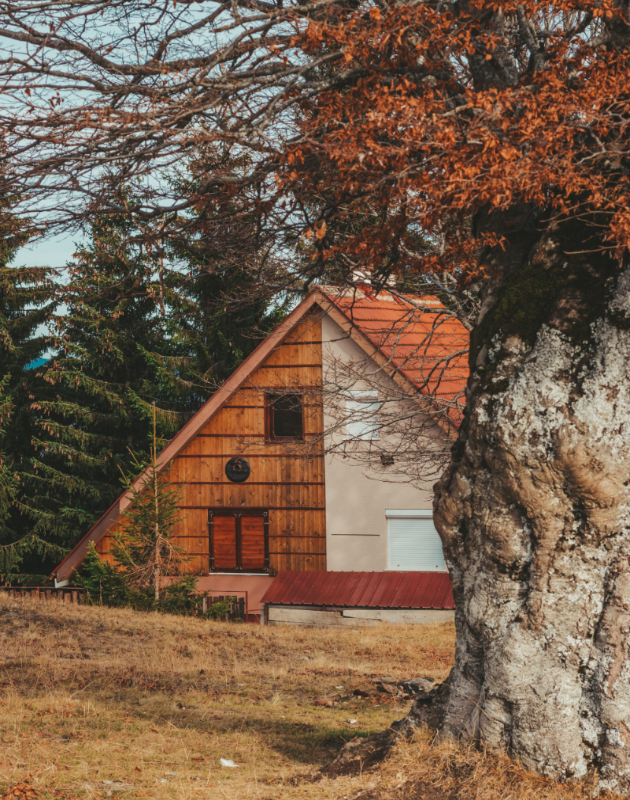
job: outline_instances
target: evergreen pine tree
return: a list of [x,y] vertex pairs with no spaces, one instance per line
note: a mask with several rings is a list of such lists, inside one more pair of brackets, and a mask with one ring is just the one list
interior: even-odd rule
[[86,557],[81,567],[81,574],[76,578],[75,583],[86,590],[85,600],[91,603],[116,607],[133,604],[124,574],[99,556],[93,543],[90,542]]
[[[284,304],[272,308],[266,298],[253,299],[254,285],[247,273],[236,269],[214,272],[208,271],[204,251],[207,243],[200,239],[194,248],[181,247],[179,254],[187,266],[186,273],[178,279],[179,287],[174,297],[178,322],[178,332],[183,348],[188,354],[186,373],[192,385],[197,386],[200,399],[206,399],[217,386],[223,383],[285,315]],[[237,301],[240,291],[247,295],[240,305]]]
[[180,268],[174,274],[173,313],[179,338],[188,358],[190,382],[200,388],[200,395],[205,397],[228,377],[283,318],[293,298],[285,291],[281,300],[272,285],[286,287],[287,282],[273,275],[274,268],[267,259],[257,231],[258,219],[255,213],[256,197],[244,203],[225,189],[208,189],[206,185],[216,170],[237,172],[240,168],[239,159],[206,145],[192,160],[176,185],[180,195],[189,200],[192,208],[183,237],[170,238],[168,256]]
[[[41,297],[31,297],[32,314],[28,353],[23,347],[22,366],[42,361],[48,347],[51,354],[36,370],[22,371],[18,417],[13,409],[11,464],[17,457],[19,469],[0,477],[0,541],[19,542],[38,551],[24,569],[41,577],[50,572],[62,554],[82,537],[118,496],[120,469],[127,475],[149,459],[151,448],[152,408],[156,403],[159,450],[285,314],[283,304],[270,305],[268,293],[259,291],[254,265],[259,256],[250,229],[253,221],[240,219],[238,229],[231,220],[238,216],[228,200],[198,208],[191,216],[188,236],[169,245],[168,252],[160,245],[160,231],[133,225],[133,216],[100,218],[92,223],[85,246],[80,247],[68,269],[67,285],[58,295],[65,311],[56,317],[53,340],[33,334],[53,312],[49,297],[53,286],[45,269],[38,277]],[[181,187],[183,196],[193,196],[202,178],[198,161]],[[2,534],[2,495],[15,498],[10,517],[19,521]],[[241,262],[227,244],[240,236],[249,243],[239,251],[247,256]],[[16,547],[6,551],[6,559],[17,559]],[[167,257],[178,269],[165,265]]]
[[9,582],[25,571],[32,571],[46,554],[52,558],[59,556],[64,552],[34,532],[23,502],[25,487],[38,454],[34,433],[39,410],[37,400],[43,386],[40,371],[35,368],[45,362],[49,346],[47,325],[51,320],[57,304],[53,270],[45,267],[15,267],[9,266],[18,248],[28,240],[24,224],[11,213],[11,200],[0,202],[0,579]]
[[[144,484],[138,488],[130,477],[125,480],[126,488],[132,499],[122,518],[120,531],[114,538],[114,555],[124,574],[129,585],[142,591],[152,586],[155,602],[160,601],[161,580],[166,576],[180,575],[184,564],[188,559],[184,550],[176,545],[172,537],[173,528],[183,513],[178,507],[182,494],[181,485],[169,482],[169,467],[161,475],[158,470],[157,451],[156,414],[154,405],[153,430],[153,442],[151,447],[150,462],[146,470]],[[136,460],[136,467],[141,471],[142,465]]]
[[69,549],[109,507],[119,493],[120,468],[127,472],[133,465],[130,449],[141,461],[149,455],[152,421],[152,403],[157,401],[159,434],[170,437],[187,418],[177,404],[190,388],[176,376],[180,360],[169,335],[162,290],[157,274],[160,264],[139,245],[130,245],[128,223],[120,218],[93,222],[88,243],[77,251],[74,262],[68,267],[69,279],[63,297],[67,311],[57,319],[54,356],[38,371],[44,384],[37,397],[39,414],[32,440],[37,452],[28,475],[23,476],[24,492],[21,505],[36,538]]

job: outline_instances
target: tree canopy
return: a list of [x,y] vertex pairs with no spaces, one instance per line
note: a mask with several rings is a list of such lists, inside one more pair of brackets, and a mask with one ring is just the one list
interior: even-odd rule
[[[481,248],[499,243],[506,226],[523,224],[521,218],[499,221],[498,211],[513,217],[516,206],[526,203],[535,219],[597,214],[598,245],[620,254],[628,242],[626,78],[628,70],[628,12],[626,4],[609,0],[482,2],[478,0],[412,2],[275,4],[259,0],[227,6],[217,2],[112,2],[69,0],[51,5],[34,1],[21,4],[0,3],[0,42],[12,59],[6,78],[11,101],[0,112],[5,183],[29,192],[41,205],[40,225],[73,225],[96,213],[122,213],[160,222],[160,236],[173,236],[191,223],[185,211],[231,201],[231,219],[256,214],[255,236],[281,258],[286,237],[312,236],[320,258],[338,255],[345,266],[368,263],[383,270],[446,268],[475,274]],[[191,194],[179,197],[168,177],[183,155],[201,146],[214,148],[214,155]],[[121,202],[114,173],[121,168],[133,192],[142,186],[143,202],[134,206]],[[327,238],[335,222],[358,218],[364,222],[345,237]]]

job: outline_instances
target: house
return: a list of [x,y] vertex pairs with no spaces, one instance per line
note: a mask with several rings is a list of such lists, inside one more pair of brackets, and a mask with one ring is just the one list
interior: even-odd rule
[[[182,487],[182,517],[173,535],[189,555],[186,569],[199,577],[197,587],[214,595],[236,594],[244,597],[250,614],[258,613],[276,573],[356,573],[413,572],[416,577],[446,572],[440,541],[432,522],[431,482],[421,475],[411,484],[408,479],[409,436],[420,452],[411,459],[439,462],[439,453],[450,446],[462,414],[467,370],[468,331],[433,297],[402,296],[391,289],[376,292],[367,282],[344,289],[317,286],[270,334],[166,446],[159,456],[160,468]],[[124,493],[58,566],[53,574],[58,585],[68,582],[85,557],[90,541],[104,558],[111,558],[112,537],[130,500]]]

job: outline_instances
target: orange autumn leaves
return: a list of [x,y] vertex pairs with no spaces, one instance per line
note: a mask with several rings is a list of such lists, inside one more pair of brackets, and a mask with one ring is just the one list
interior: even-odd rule
[[[329,256],[336,250],[378,263],[389,257],[392,267],[475,269],[481,241],[475,239],[470,220],[480,208],[507,209],[520,202],[532,203],[546,219],[570,215],[597,218],[599,245],[623,253],[630,242],[629,123],[630,32],[614,2],[486,2],[470,0],[467,12],[454,13],[447,4],[427,3],[340,13],[338,7],[312,21],[292,41],[312,59],[326,53],[339,53],[330,68],[333,87],[302,103],[301,135],[286,151],[281,177],[283,188],[323,199],[321,215],[330,228],[368,210],[369,221],[341,241],[319,235],[320,255]],[[441,246],[420,251],[413,243],[420,231]]]

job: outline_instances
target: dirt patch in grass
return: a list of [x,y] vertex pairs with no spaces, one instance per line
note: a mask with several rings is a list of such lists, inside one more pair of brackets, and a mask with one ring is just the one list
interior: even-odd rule
[[[399,679],[424,676],[443,679],[452,666],[455,632],[451,624],[345,629],[310,629],[218,623],[118,610],[11,599],[0,594],[0,798],[50,800],[94,798],[128,798],[258,800],[570,800],[587,800],[590,781],[562,786],[526,771],[508,758],[449,743],[433,744],[431,731],[420,731],[412,742],[400,742],[385,761],[364,774],[334,778],[320,776],[319,769],[331,761],[345,741],[379,731],[404,715],[411,704],[377,692],[370,679],[387,674]],[[322,696],[339,696],[334,708],[316,705]],[[221,759],[233,762],[237,767],[222,766]],[[358,688],[368,696],[354,696]]]

